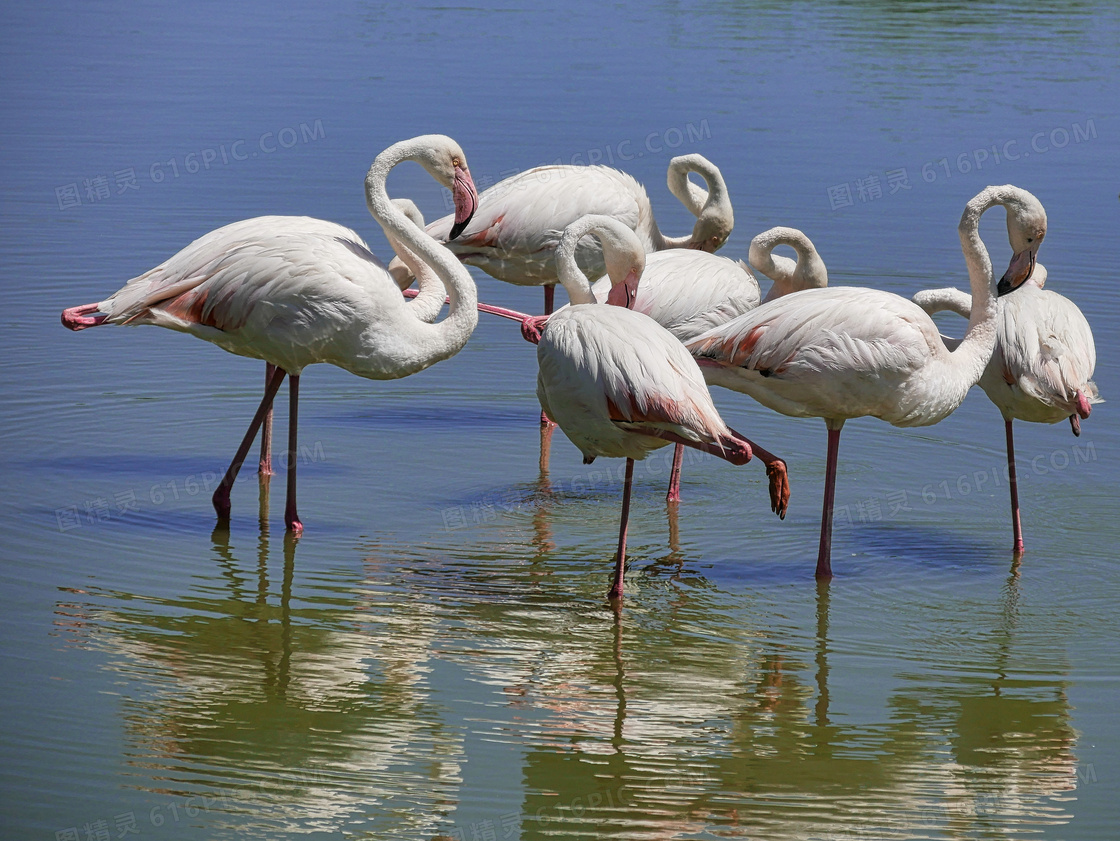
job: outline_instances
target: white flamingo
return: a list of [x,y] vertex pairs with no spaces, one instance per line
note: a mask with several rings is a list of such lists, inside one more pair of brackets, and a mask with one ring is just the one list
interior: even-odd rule
[[[334,223],[303,217],[261,217],[230,224],[203,236],[159,266],[135,278],[103,302],[70,308],[62,313],[62,323],[75,331],[102,324],[152,324],[195,335],[238,355],[262,359],[276,367],[254,418],[212,500],[221,522],[229,522],[231,486],[285,374],[289,375],[290,403],[286,526],[298,535],[303,528],[297,514],[295,481],[298,385],[303,368],[323,361],[370,379],[393,379],[413,374],[460,351],[477,323],[476,292],[467,270],[444,248],[421,230],[390,202],[384,187],[389,170],[404,160],[416,161],[455,195],[459,229],[468,222],[478,197],[461,148],[444,135],[425,135],[394,144],[376,157],[365,180],[367,205],[393,244],[404,247],[425,285],[416,301],[408,304],[390,275],[355,232]],[[451,303],[448,316],[436,325],[424,319],[443,303],[445,287]]]
[[[1013,420],[1052,424],[1068,418],[1075,436],[1080,434],[1080,421],[1089,417],[1092,404],[1102,402],[1096,385],[1092,380],[1096,358],[1094,340],[1089,324],[1078,307],[1065,297],[1044,288],[1047,277],[1046,269],[1038,263],[1028,283],[1013,297],[1001,299],[994,353],[979,380],[979,385],[1000,411],[1004,420],[1013,533],[1013,552],[1019,556],[1024,550],[1017,486],[1013,436]],[[953,288],[920,291],[912,299],[929,314],[948,309],[967,318],[971,313],[971,302],[966,294]],[[946,338],[946,344],[952,348],[957,340]]]
[[[608,217],[588,216],[566,227],[557,250],[558,276],[574,304],[552,315],[542,331],[537,351],[539,365],[538,394],[543,410],[582,452],[586,464],[598,456],[626,458],[624,496],[614,578],[608,597],[622,596],[626,535],[634,461],[669,443],[682,443],[741,465],[749,460],[756,445],[726,426],[715,409],[699,368],[680,342],[648,316],[625,308],[634,301],[645,259],[639,239],[627,227]],[[580,239],[590,233],[600,239],[609,275],[616,281],[605,306],[598,304],[590,292],[590,282],[578,267],[574,254]],[[773,510],[783,513],[790,493],[784,465],[771,475],[771,498]]]
[[[683,343],[687,343],[705,332],[757,307],[760,302],[759,284],[747,266],[740,261],[694,250],[671,249],[647,255],[645,268],[631,308],[651,317]],[[775,227],[757,235],[751,242],[748,257],[756,269],[773,281],[767,301],[794,291],[827,286],[827,270],[812,242],[798,229]],[[667,497],[668,503],[679,502],[683,446],[678,444],[675,449]],[[611,277],[603,277],[591,287],[596,301],[605,302],[611,287]],[[529,335],[539,332],[548,316],[527,317]],[[778,469],[777,458],[760,449],[756,453],[767,466],[768,471]],[[796,261],[771,252],[780,245],[792,247],[797,255]]]
[[[1036,198],[1025,190],[1009,185],[986,188],[967,203],[958,228],[972,291],[972,309],[966,334],[954,352],[947,350],[932,319],[914,303],[899,296],[867,288],[811,289],[783,296],[693,340],[687,347],[709,368],[706,381],[744,392],[773,410],[792,416],[824,418],[829,431],[822,521],[816,573],[819,578],[831,577],[832,516],[839,437],[846,419],[870,415],[902,427],[935,424],[956,409],[984,371],[994,349],[998,311],[996,296],[1021,285],[1030,276],[1036,252],[1046,232],[1046,213]],[[997,204],[1005,206],[1015,257],[997,286],[988,253],[979,235],[979,219],[986,210]]]
[[[462,262],[478,267],[495,278],[517,285],[545,287],[545,313],[552,313],[552,291],[559,278],[554,253],[562,231],[573,222],[589,213],[614,217],[636,233],[646,253],[681,247],[713,252],[722,246],[733,229],[733,213],[724,180],[718,168],[698,153],[672,158],[668,170],[667,183],[670,190],[697,218],[691,235],[667,238],[658,228],[646,189],[630,175],[607,166],[546,165],[520,172],[481,192],[475,217],[452,242],[449,237],[454,221],[450,214],[427,225],[427,232],[450,248]],[[578,247],[575,257],[583,273],[593,277],[603,276],[605,269],[601,247],[592,239]],[[706,191],[689,180],[690,171],[698,174],[706,181]]]

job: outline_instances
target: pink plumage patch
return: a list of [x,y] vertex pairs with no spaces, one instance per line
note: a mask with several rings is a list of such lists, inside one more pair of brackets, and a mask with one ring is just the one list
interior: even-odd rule
[[667,401],[651,402],[643,409],[639,408],[632,394],[627,394],[626,406],[617,405],[611,398],[607,396],[608,417],[612,422],[635,423],[668,423],[678,425],[683,425],[684,415],[679,404],[675,401]]

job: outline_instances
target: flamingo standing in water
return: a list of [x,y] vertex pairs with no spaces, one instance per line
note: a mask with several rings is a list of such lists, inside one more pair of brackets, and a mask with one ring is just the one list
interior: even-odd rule
[[[684,343],[758,306],[760,302],[759,284],[747,266],[740,261],[694,250],[672,249],[647,255],[645,269],[630,309],[648,315]],[[767,296],[768,301],[794,291],[827,286],[827,270],[811,241],[800,231],[791,228],[775,227],[757,235],[751,242],[748,257],[757,270],[772,280],[773,284]],[[675,447],[669,486],[666,498],[669,503],[679,502],[683,444]],[[606,301],[612,282],[610,277],[604,277],[592,285],[592,293],[598,302]],[[797,261],[772,253],[780,244],[792,247],[797,255]],[[530,320],[538,333],[548,316],[540,316]]]
[[[707,367],[706,381],[746,393],[775,411],[791,416],[824,418],[828,429],[828,448],[821,532],[816,571],[817,578],[831,578],[832,519],[839,437],[846,419],[870,415],[902,427],[934,424],[958,408],[970,387],[978,381],[994,350],[998,315],[997,296],[1013,290],[1029,279],[1046,229],[1046,213],[1037,199],[1025,190],[1009,185],[988,187],[967,203],[958,228],[972,291],[971,317],[964,338],[952,353],[944,345],[934,322],[919,306],[897,295],[868,288],[810,289],[780,297],[693,340],[687,347]],[[1007,208],[1009,234],[1015,253],[1008,270],[997,284],[988,253],[979,235],[979,219],[985,211],[998,204]]]
[[[1080,421],[1089,417],[1092,404],[1102,402],[1096,385],[1092,380],[1096,360],[1094,340],[1089,324],[1078,307],[1065,297],[1044,288],[1047,277],[1045,268],[1037,263],[1030,279],[1014,297],[1002,299],[994,352],[979,381],[979,385],[1000,411],[1004,420],[1013,533],[1013,552],[1017,557],[1025,551],[1018,498],[1013,437],[1013,420],[1053,424],[1068,418],[1075,436],[1080,435]],[[971,302],[966,294],[953,288],[920,291],[912,299],[929,314],[948,309],[967,318],[971,313]],[[946,339],[947,346],[955,346],[956,340]]]
[[[634,303],[645,260],[641,243],[628,227],[608,217],[588,216],[566,227],[557,249],[558,277],[574,303],[549,317],[538,337],[538,396],[544,411],[582,452],[586,464],[598,456],[626,458],[623,503],[614,577],[608,597],[614,599],[622,597],[626,538],[634,461],[669,443],[681,443],[741,465],[762,449],[725,425],[714,406],[698,366],[678,340],[650,317],[627,308]],[[609,276],[614,282],[605,306],[597,304],[590,290],[591,283],[576,264],[575,252],[580,240],[589,233],[600,239]],[[775,511],[783,515],[790,495],[784,463],[767,453],[766,457],[776,465],[771,474],[771,504]]]
[[[468,270],[389,201],[384,184],[390,170],[404,160],[416,161],[453,193],[457,210],[453,237],[468,223],[477,203],[477,194],[461,147],[445,135],[425,135],[392,145],[376,157],[365,179],[367,206],[392,243],[402,246],[423,284],[417,300],[408,304],[391,276],[355,232],[334,223],[303,217],[262,217],[233,223],[203,236],[159,266],[134,279],[104,301],[63,310],[62,323],[76,331],[103,324],[152,324],[195,335],[238,355],[262,359],[275,366],[259,408],[212,500],[221,524],[229,521],[231,487],[285,374],[289,376],[290,402],[287,496],[284,523],[297,535],[304,529],[296,511],[296,456],[298,388],[301,371],[310,364],[328,362],[370,379],[393,379],[413,374],[460,351],[477,324],[476,292]],[[427,323],[443,303],[445,288],[451,302],[448,316],[438,324]]]

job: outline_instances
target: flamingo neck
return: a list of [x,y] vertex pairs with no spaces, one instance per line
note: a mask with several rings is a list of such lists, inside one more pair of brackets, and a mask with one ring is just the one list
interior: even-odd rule
[[[797,229],[777,227],[755,237],[749,247],[748,260],[751,266],[770,279],[774,283],[766,296],[765,302],[803,289],[828,287],[827,270],[816,249],[805,235]],[[773,254],[773,249],[780,245],[786,245],[794,249],[797,255],[796,261],[780,255]]]
[[[478,319],[476,290],[468,271],[449,250],[438,243],[391,202],[385,187],[388,174],[399,162],[415,159],[423,165],[422,155],[431,138],[421,137],[395,144],[377,156],[366,175],[366,201],[371,214],[382,226],[387,238],[411,252],[421,272],[431,272],[445,287],[449,304],[449,314],[444,320],[429,327],[425,350],[434,360],[445,358],[461,348],[475,328]],[[416,313],[410,312],[409,318],[421,323]]]
[[[733,225],[733,211],[725,182],[718,168],[700,154],[677,156],[670,163],[667,178],[669,191],[698,219],[692,233],[678,237],[666,237],[654,224],[653,235],[655,250],[663,250],[667,248],[698,248],[708,239],[707,230],[725,229],[728,235]],[[695,184],[687,176],[692,172],[698,173],[705,182],[706,189]]]
[[995,277],[989,254],[980,236],[979,224],[982,214],[997,204],[1007,205],[1011,198],[999,187],[990,187],[968,202],[958,226],[958,231],[969,276],[971,295],[971,309],[967,329],[957,349],[949,355],[954,367],[970,386],[978,381],[993,353],[996,339],[998,309]]

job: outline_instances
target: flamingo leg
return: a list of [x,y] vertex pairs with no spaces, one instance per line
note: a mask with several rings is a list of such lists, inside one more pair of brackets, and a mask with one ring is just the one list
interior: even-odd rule
[[[547,472],[550,458],[550,443],[556,424],[548,418],[542,409],[540,416],[540,449],[539,466],[542,473]],[[544,285],[544,316],[552,315],[554,307],[555,285]]]
[[836,475],[841,427],[833,428],[829,426],[828,437],[825,484],[819,551],[815,575],[817,579],[828,579],[832,578],[831,561],[831,548]]
[[291,375],[289,379],[289,396],[290,400],[289,415],[288,444],[287,489],[285,512],[285,523],[288,530],[297,536],[303,532],[303,526],[299,519],[296,509],[296,467],[298,452],[297,442],[298,436],[298,407],[299,375]]
[[[258,470],[258,474],[262,476],[269,476],[273,475],[271,447],[272,441],[273,413],[272,405],[270,404],[262,424],[261,433],[261,449]],[[266,387],[271,380],[276,367],[270,363],[266,362]]]
[[615,568],[613,582],[608,594],[608,599],[615,600],[621,599],[623,594],[623,581],[624,575],[626,542],[634,463],[633,459],[626,459],[626,465],[622,509],[619,533],[619,541],[615,561]]
[[1006,443],[1008,467],[1008,478],[1010,490],[1010,500],[1014,542],[1013,551],[1016,556],[1021,555],[1025,549],[1022,532],[1017,486],[1016,470],[1014,450],[1012,420],[1008,418],[1005,422]]
[[260,428],[286,373],[283,369],[277,367],[266,387],[265,393],[259,406],[239,447],[222,480],[213,495],[212,500],[220,523],[228,523],[230,515],[230,492],[239,471]]
[[680,500],[680,488],[681,470],[683,462],[684,448],[682,444],[678,443],[675,445],[669,485],[666,497],[666,503],[678,503]]

